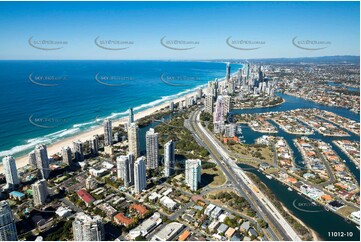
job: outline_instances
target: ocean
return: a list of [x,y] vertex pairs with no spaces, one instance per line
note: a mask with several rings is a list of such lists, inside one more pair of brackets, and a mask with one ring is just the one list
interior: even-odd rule
[[[7,155],[21,156],[33,149],[36,144],[42,143],[49,144],[100,125],[105,118],[118,119],[127,115],[127,110],[132,106],[135,113],[171,100],[190,92],[216,78],[225,78],[226,63],[216,62],[166,61],[0,61],[0,88],[2,92],[0,96],[0,158]],[[235,72],[242,66],[239,64],[231,64],[231,73]]]

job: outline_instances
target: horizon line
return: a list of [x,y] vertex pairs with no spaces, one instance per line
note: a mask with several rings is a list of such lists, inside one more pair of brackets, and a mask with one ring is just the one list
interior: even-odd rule
[[312,58],[316,58],[337,57],[356,57],[360,58],[360,55],[331,55],[327,56],[312,56],[290,57],[271,57],[249,58],[222,58],[200,59],[0,59],[0,61],[213,61],[232,60],[257,60],[278,59],[291,59]]

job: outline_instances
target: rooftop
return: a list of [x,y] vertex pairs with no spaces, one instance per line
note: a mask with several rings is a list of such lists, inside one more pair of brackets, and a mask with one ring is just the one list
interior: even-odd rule
[[79,190],[77,191],[77,195],[86,203],[88,204],[93,202],[95,199],[84,189]]

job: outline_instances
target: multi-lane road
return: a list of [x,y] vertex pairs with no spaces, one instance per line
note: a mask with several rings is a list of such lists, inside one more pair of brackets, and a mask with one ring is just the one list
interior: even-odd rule
[[256,211],[259,217],[268,222],[276,232],[271,229],[267,229],[269,239],[274,240],[287,240],[300,241],[301,239],[294,230],[284,218],[277,209],[262,192],[260,192],[256,186],[248,177],[240,167],[231,158],[226,150],[215,140],[214,136],[201,125],[200,116],[200,110],[197,110],[190,115],[189,122],[190,129],[199,143],[200,143],[210,152],[211,156],[215,159],[222,170],[227,177],[229,181],[231,181],[240,194],[245,197]]

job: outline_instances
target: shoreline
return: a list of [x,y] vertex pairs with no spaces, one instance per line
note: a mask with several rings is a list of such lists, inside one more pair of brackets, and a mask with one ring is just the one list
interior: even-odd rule
[[280,203],[281,205],[284,210],[294,219],[309,230],[311,232],[312,240],[313,241],[321,241],[321,239],[316,232],[317,231],[315,231],[308,226],[301,220],[295,216],[292,212],[287,209],[281,201]]
[[254,109],[269,108],[276,107],[281,105],[285,103],[286,102],[284,98],[280,97],[282,98],[282,102],[272,105],[261,106],[249,107],[236,107],[231,110],[241,110]]
[[[96,127],[88,129],[76,134],[54,142],[47,145],[47,151],[49,157],[53,155],[61,152],[62,147],[66,146],[73,147],[73,141],[79,140],[85,142],[91,138],[95,135],[101,135],[105,133],[101,124]],[[180,95],[164,102],[148,108],[139,112],[134,114],[134,120],[136,121],[147,116],[151,115],[160,110],[169,107],[170,102],[174,102],[174,104],[185,102],[187,97],[192,96],[197,96],[197,89],[202,89],[203,94],[207,88],[207,83],[204,83],[189,90],[189,92],[185,93],[180,92]],[[15,158],[16,164],[16,168],[19,169],[26,167],[28,164],[28,153]],[[112,127],[118,126],[127,122],[128,116],[112,120]],[[223,77],[218,79],[218,83],[221,84],[225,83],[225,78]],[[3,174],[3,166],[0,161],[0,174]],[[237,71],[231,74],[231,77],[237,75]]]
[[343,146],[339,145],[337,141],[335,140],[331,142],[336,146],[355,164],[355,167],[356,165],[359,169],[360,163],[361,162],[356,161],[348,152]]
[[[98,125],[98,126],[91,129],[85,130],[84,131],[74,135],[55,142],[51,143],[47,145],[47,151],[49,157],[53,155],[61,152],[62,147],[66,146],[73,147],[73,141],[79,140],[83,142],[93,137],[93,135],[102,135],[104,132],[102,125]],[[177,97],[168,101],[146,109],[134,114],[134,120],[136,121],[140,119],[150,115],[162,109],[169,107],[169,103],[172,102],[175,104],[185,101],[187,96],[195,96],[197,93],[196,89],[201,88],[203,92],[206,89],[202,86],[196,87],[191,92],[183,94],[179,97]],[[16,160],[16,166],[18,170],[28,165],[28,154],[26,154],[14,159]],[[118,126],[127,122],[129,116],[126,116],[118,119],[112,120],[112,127]],[[0,174],[3,173],[3,166],[0,162]]]

